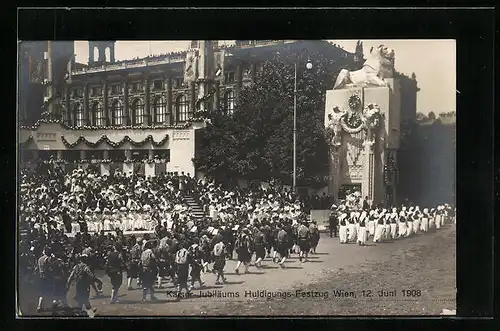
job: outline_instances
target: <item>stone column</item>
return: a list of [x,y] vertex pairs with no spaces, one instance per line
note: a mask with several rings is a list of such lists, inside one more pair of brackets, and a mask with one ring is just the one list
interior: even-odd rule
[[104,81],[103,83],[102,90],[103,88],[102,94],[103,92],[103,110],[105,118],[105,125],[108,126],[112,124],[110,111],[108,105],[108,86],[107,81]]
[[83,98],[84,116],[84,125],[92,125],[90,116],[89,107],[89,101],[88,88],[88,84],[85,84],[84,87],[83,94],[84,100]]
[[109,159],[109,151],[110,150],[107,149],[103,150],[103,159]]
[[190,82],[190,97],[189,108],[189,112],[193,115],[196,110],[196,83],[194,82]]
[[127,126],[132,124],[129,108],[129,90],[128,81],[126,78],[123,82],[123,103],[124,121],[124,125]]
[[144,91],[145,95],[144,108],[144,115],[145,117],[144,122],[144,126],[148,126],[151,124],[150,99],[150,80],[149,76],[148,76],[144,78]]
[[66,86],[65,90],[65,94],[66,112],[66,125],[70,126],[73,124],[72,120],[73,116],[72,115],[71,107],[70,92],[71,94],[70,87],[68,86]]
[[167,77],[166,82],[166,90],[167,94],[166,103],[166,110],[167,114],[170,114],[169,121],[165,124],[169,125],[172,125],[175,121],[175,115],[173,111],[172,89],[172,79],[171,77]]
[[363,143],[364,149],[365,162],[363,172],[362,194],[363,198],[367,196],[369,200],[371,200],[373,204],[377,204],[381,202],[376,199],[380,198],[375,196],[376,184],[375,180],[376,178],[375,169],[374,146],[374,141],[368,139]]
[[131,159],[132,154],[130,149],[125,149],[124,151],[125,159]]
[[82,160],[86,158],[86,151],[84,150],[80,150],[80,160]]
[[151,147],[148,151],[148,160],[153,160],[154,156],[154,151]]

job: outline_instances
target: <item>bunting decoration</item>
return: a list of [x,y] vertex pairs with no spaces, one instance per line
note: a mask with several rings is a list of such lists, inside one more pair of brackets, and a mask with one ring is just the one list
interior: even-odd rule
[[215,94],[216,90],[217,89],[213,89],[206,94],[202,97],[196,100],[195,107],[197,109],[199,109],[200,104],[203,102],[208,100]]
[[148,135],[143,141],[133,141],[129,136],[125,136],[121,141],[115,142],[111,141],[106,135],[104,135],[95,142],[88,141],[85,137],[81,136],[73,143],[67,141],[64,136],[61,136],[62,141],[67,148],[73,148],[79,144],[83,143],[90,147],[94,148],[103,142],[107,143],[109,145],[114,148],[118,148],[127,142],[136,147],[142,147],[145,143],[150,142],[153,146],[158,147],[162,146],[169,138],[168,134],[161,140],[159,142],[155,142],[152,136]]

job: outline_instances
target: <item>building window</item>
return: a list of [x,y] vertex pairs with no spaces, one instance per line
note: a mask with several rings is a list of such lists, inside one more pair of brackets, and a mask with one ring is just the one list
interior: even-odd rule
[[176,100],[176,106],[177,118],[179,122],[184,122],[188,120],[188,119],[192,117],[192,115],[189,111],[189,107],[187,97],[184,95],[180,95]]
[[234,91],[232,90],[228,90],[224,95],[224,110],[225,114],[230,115],[232,115],[234,111],[235,97]]
[[82,104],[75,104],[74,106],[75,122],[75,126],[78,127],[83,127],[84,125],[84,111],[82,106],[80,105]]
[[164,84],[163,80],[159,79],[158,80],[154,80],[153,85],[154,89],[156,90],[160,90],[164,88]]
[[169,118],[168,121],[167,121],[167,113],[165,98],[163,96],[155,99],[153,104],[154,118],[154,123],[157,124],[164,124],[166,121],[168,122],[166,123],[170,124]]
[[95,102],[92,107],[92,110],[94,121],[93,121],[95,126],[102,127],[100,126],[105,126],[105,116],[102,104],[98,103],[100,102]]
[[135,82],[133,83],[132,84],[132,92],[135,93],[140,91],[140,84],[139,82]]
[[133,101],[131,109],[132,114],[133,118],[133,124],[136,125],[142,125],[144,122],[144,105],[140,99],[137,99]]
[[115,126],[119,126],[123,125],[124,116],[123,112],[123,108],[121,102],[117,100],[112,103],[111,111],[112,109],[112,125]]
[[101,96],[102,94],[102,88],[100,87],[93,87],[91,91],[92,96]]
[[226,84],[230,84],[234,83],[235,79],[235,73],[233,72],[226,72],[225,75],[225,82]]
[[80,90],[76,88],[74,89],[73,90],[72,97],[77,98],[75,97],[80,97],[81,95]]

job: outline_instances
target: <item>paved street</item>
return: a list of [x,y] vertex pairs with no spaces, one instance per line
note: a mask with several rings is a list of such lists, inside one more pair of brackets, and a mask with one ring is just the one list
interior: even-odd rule
[[[107,305],[108,298],[92,298],[91,303],[98,311],[98,315],[226,315],[237,314],[251,315],[318,314],[360,314],[365,315],[398,314],[439,314],[442,308],[455,309],[455,225],[450,225],[436,233],[421,234],[410,238],[362,247],[355,244],[340,244],[337,238],[331,239],[326,235],[322,236],[318,249],[318,254],[311,256],[310,261],[301,264],[296,256],[286,262],[287,268],[283,270],[270,261],[266,260],[266,267],[260,270],[251,266],[249,274],[238,275],[234,273],[235,261],[228,261],[226,268],[228,283],[224,285],[214,285],[215,278],[213,274],[201,275],[206,285],[202,290],[194,289],[192,297],[176,302],[172,284],[164,284],[165,289],[157,289],[158,302],[141,304],[142,291],[138,289],[130,291],[122,289],[119,304]],[[110,294],[109,280],[106,275],[99,274],[104,282],[104,294]],[[34,302],[24,302],[22,307],[27,314],[34,309]],[[72,303],[73,292],[68,297]]]

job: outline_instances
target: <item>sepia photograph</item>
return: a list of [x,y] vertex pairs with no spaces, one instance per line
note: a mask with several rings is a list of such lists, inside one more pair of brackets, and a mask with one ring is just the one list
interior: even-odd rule
[[456,315],[456,184],[455,173],[456,133],[456,41],[451,39],[352,39],[346,40],[135,40],[18,41],[17,135],[18,141],[18,190],[16,315],[26,317],[201,316],[431,316]]

